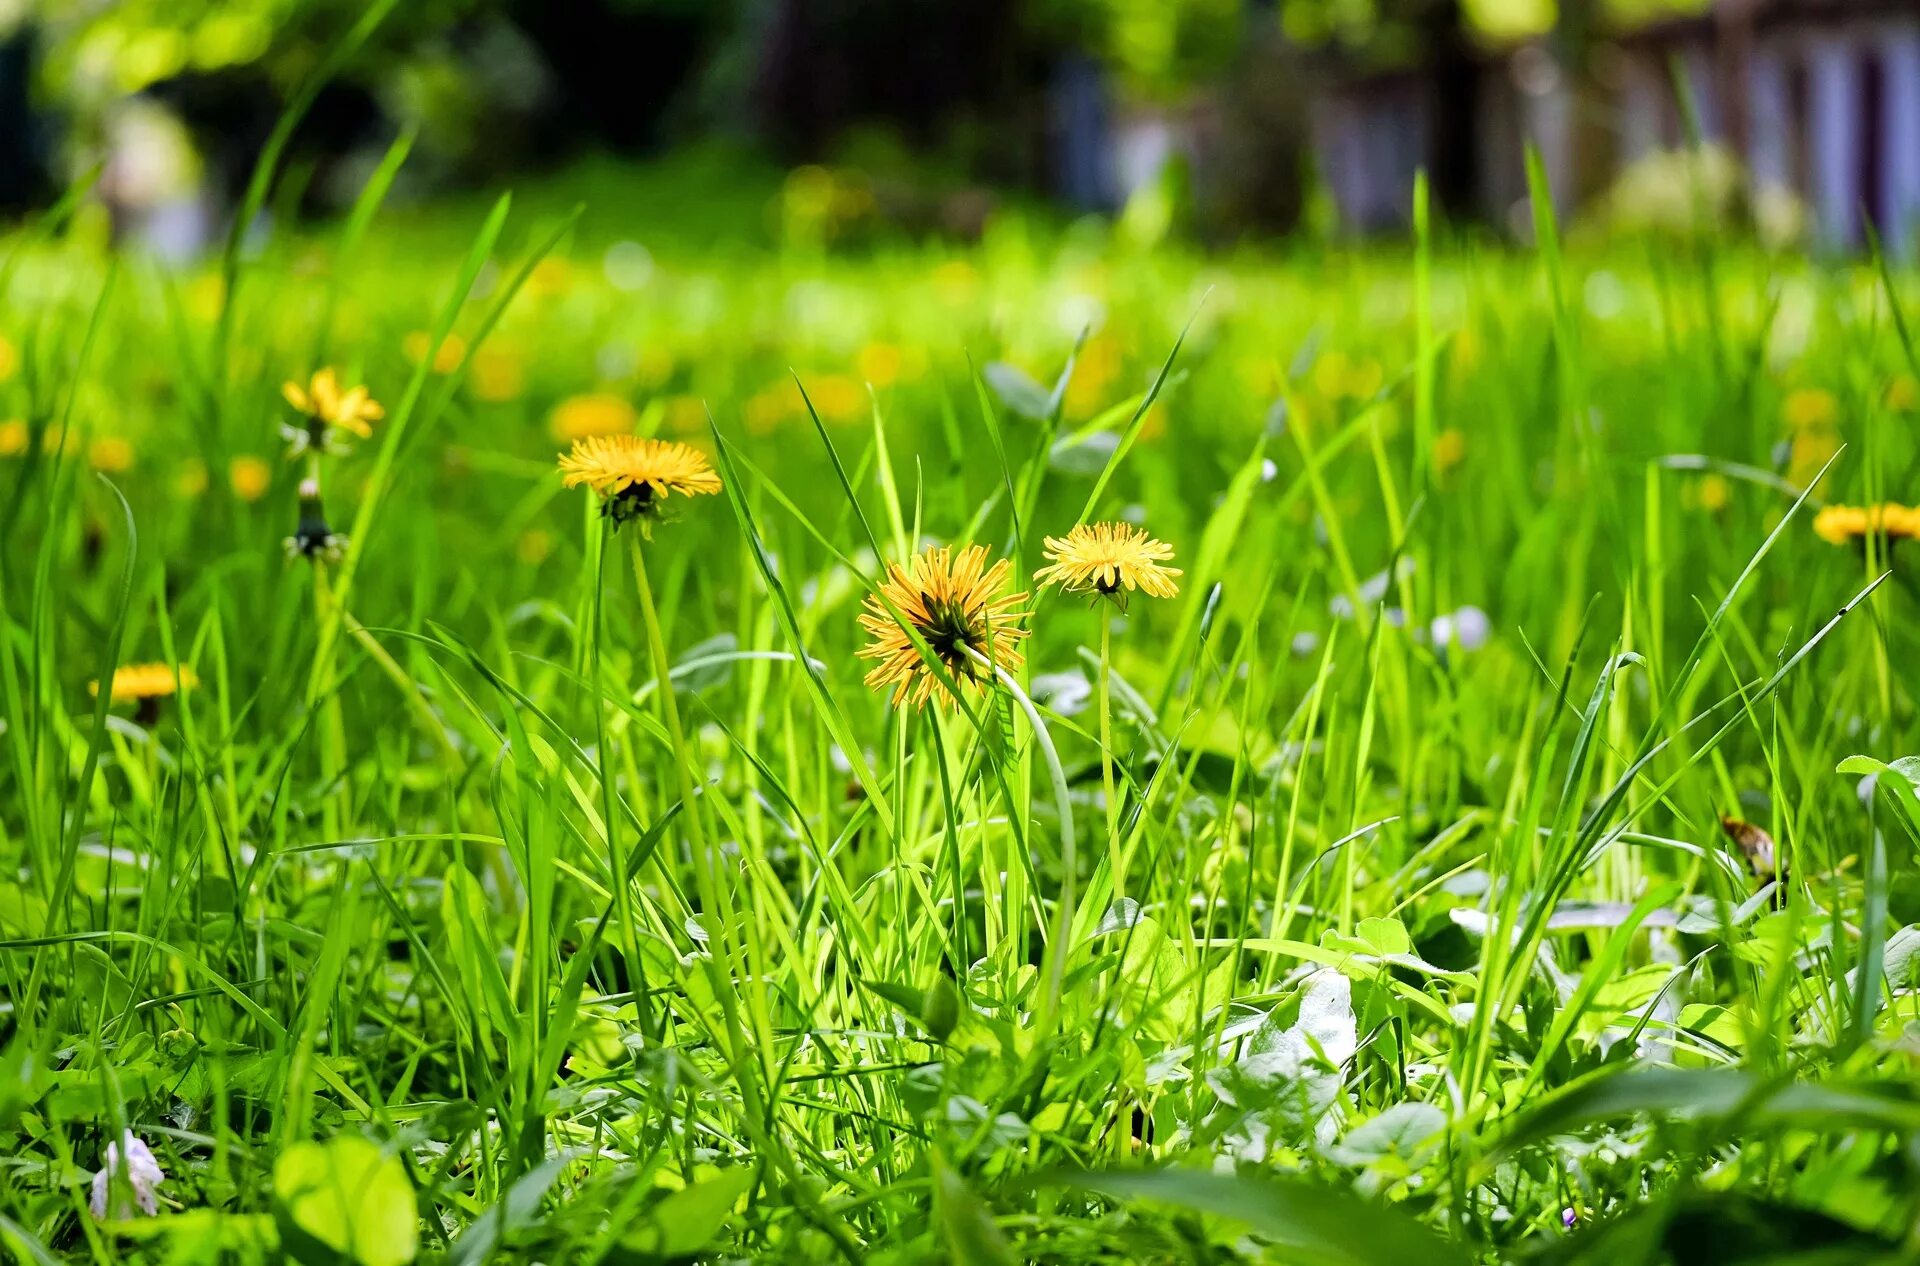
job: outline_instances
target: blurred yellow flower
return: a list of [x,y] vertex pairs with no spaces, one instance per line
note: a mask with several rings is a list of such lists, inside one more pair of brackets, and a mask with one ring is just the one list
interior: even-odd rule
[[[459,367],[466,354],[466,342],[460,335],[450,332],[440,344],[433,362],[433,371],[443,374],[451,373]],[[406,335],[402,344],[404,354],[410,362],[417,364],[426,359],[431,348],[432,337],[429,331],[415,330]]]
[[175,476],[174,485],[176,495],[184,499],[189,499],[203,495],[209,484],[207,468],[204,462],[197,458],[191,458],[181,464]]
[[1346,355],[1336,350],[1324,353],[1316,359],[1312,372],[1312,383],[1318,394],[1328,399],[1336,399],[1346,394],[1352,364]]
[[1892,379],[1887,386],[1884,399],[1888,409],[1898,412],[1913,412],[1920,403],[1920,382],[1910,375],[1903,374]]
[[599,436],[609,436],[631,433],[637,421],[637,413],[631,403],[624,398],[610,393],[592,393],[572,397],[560,403],[550,415],[549,424],[554,438],[562,440],[576,440]]
[[902,361],[900,349],[893,344],[876,342],[867,344],[858,351],[855,360],[856,371],[863,380],[877,388],[883,388],[896,382],[900,376]]
[[384,410],[363,384],[343,391],[336,371],[329,367],[316,371],[305,388],[295,381],[285,382],[281,394],[291,406],[306,417],[307,425],[302,428],[282,428],[297,452],[309,448],[324,448],[334,438],[327,433],[331,430],[344,431],[363,439],[371,437],[373,422],[384,418]]
[[1840,505],[1827,506],[1816,514],[1812,527],[1817,535],[1832,544],[1841,545],[1872,535],[1882,535],[1896,539],[1906,539],[1920,536],[1920,510],[1897,503],[1883,503],[1868,507]]
[[1835,425],[1839,417],[1838,401],[1832,393],[1820,388],[1802,387],[1789,392],[1782,402],[1782,418],[1789,428],[1798,431]]
[[767,434],[777,429],[783,422],[803,409],[797,393],[789,386],[775,385],[752,395],[743,403],[743,415],[749,430],[757,434]]
[[89,462],[94,470],[109,474],[123,472],[132,467],[135,454],[131,443],[122,437],[101,437],[90,444],[88,451]]
[[24,420],[12,418],[0,422],[0,457],[16,456],[26,451],[30,442],[30,431]]
[[[115,669],[109,688],[110,697],[115,703],[172,696],[178,689],[191,689],[198,685],[197,675],[191,666],[183,664],[175,666],[162,663],[141,663],[121,666]],[[89,692],[97,696],[100,684],[96,681],[89,683]]]
[[257,456],[241,455],[232,459],[229,470],[229,483],[235,495],[247,502],[257,501],[269,490],[272,480],[272,468],[269,463]]
[[1719,513],[1731,503],[1731,483],[1724,475],[1709,472],[1700,479],[1695,490],[1696,502],[1701,509],[1709,513]]
[[516,556],[520,562],[529,565],[537,565],[549,556],[554,544],[553,534],[545,529],[539,528],[529,528],[521,534],[516,543]]
[[1831,429],[1815,428],[1797,433],[1791,441],[1787,469],[1785,476],[1790,483],[1803,487],[1814,478],[1839,449],[1839,438]]
[[17,349],[5,336],[0,336],[0,382],[4,382],[12,377],[17,370],[19,359]]
[[690,394],[678,394],[667,399],[664,408],[664,426],[670,433],[683,434],[702,431],[706,428],[707,414],[705,404],[700,397]]
[[549,255],[537,264],[528,278],[527,287],[534,295],[549,296],[558,294],[569,288],[573,281],[573,269],[567,260]]
[[845,375],[825,375],[805,383],[807,394],[823,420],[844,422],[858,417],[868,404],[867,392],[860,382]]
[[1454,427],[1449,427],[1437,434],[1433,440],[1432,461],[1436,472],[1444,474],[1450,471],[1464,459],[1467,449],[1467,439],[1463,431]]
[[476,397],[487,402],[501,402],[517,398],[524,389],[524,369],[520,355],[510,349],[483,345],[475,354],[469,368],[469,381]]

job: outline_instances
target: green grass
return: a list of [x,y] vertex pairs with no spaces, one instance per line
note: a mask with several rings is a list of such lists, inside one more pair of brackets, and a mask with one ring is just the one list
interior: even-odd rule
[[[86,214],[8,244],[0,365],[0,669],[0,1240],[19,1261],[640,1261],[679,1257],[873,1261],[1907,1261],[1915,1254],[1917,854],[1914,547],[1835,548],[1811,530],[1819,506],[1915,497],[1914,277],[1865,265],[1622,243],[1605,255],[1502,249],[1441,233],[1416,247],[1202,256],[1008,215],[971,249],[874,239],[835,254],[775,215],[721,247],[696,206],[634,203],[604,167],[512,208],[386,211],[383,179],[343,227],[235,250],[236,289],[90,248]],[[1031,576],[1047,535],[1125,515],[1176,546],[1181,595],[1117,610],[1050,590],[1027,603],[1026,666],[956,710],[898,710],[864,686],[857,613],[883,568],[925,542],[978,542]],[[556,426],[582,417],[703,447],[726,482],[633,546],[558,478]],[[387,414],[348,457],[286,460],[280,386],[327,363],[373,390]],[[166,1170],[158,1216],[90,1217],[88,1185],[124,1129]],[[288,560],[298,481],[320,469],[340,562]],[[139,706],[89,694],[118,664],[188,664],[198,685]],[[1772,834],[1785,878],[1760,882],[1717,821],[1730,813]],[[571,219],[575,187],[616,189]]]

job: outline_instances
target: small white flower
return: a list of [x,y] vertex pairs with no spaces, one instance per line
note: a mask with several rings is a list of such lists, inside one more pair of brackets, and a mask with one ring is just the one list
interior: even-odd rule
[[133,1215],[124,1198],[129,1190],[139,1211],[149,1216],[157,1214],[156,1187],[166,1178],[147,1145],[128,1129],[119,1144],[110,1143],[105,1147],[104,1167],[94,1175],[91,1190],[90,1209],[94,1218],[103,1221],[108,1220],[110,1197],[112,1217],[119,1220]]

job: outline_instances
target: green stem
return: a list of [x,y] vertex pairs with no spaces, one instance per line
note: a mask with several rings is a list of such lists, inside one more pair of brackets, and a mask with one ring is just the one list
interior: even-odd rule
[[1120,852],[1119,829],[1119,804],[1116,792],[1110,713],[1110,654],[1111,620],[1108,613],[1101,609],[1101,637],[1098,676],[1099,737],[1107,828],[1108,855],[1114,902],[1118,903],[1125,895],[1125,879],[1126,861]]

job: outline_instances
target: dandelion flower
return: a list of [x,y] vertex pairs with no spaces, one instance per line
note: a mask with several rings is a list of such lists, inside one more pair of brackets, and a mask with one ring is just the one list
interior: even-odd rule
[[[89,1207],[95,1220],[120,1219],[132,1216],[134,1207],[149,1217],[158,1213],[157,1187],[166,1177],[147,1145],[127,1129],[118,1143],[108,1143],[105,1149],[104,1164],[92,1180]],[[132,1197],[132,1207],[127,1204],[127,1195]]]
[[1135,589],[1151,597],[1170,598],[1179,592],[1175,578],[1182,574],[1180,570],[1162,565],[1173,558],[1172,547],[1149,536],[1144,530],[1125,523],[1110,522],[1076,525],[1064,538],[1046,537],[1044,554],[1052,563],[1034,574],[1041,587],[1057,583],[1070,592],[1093,593],[1113,597],[1122,602]]
[[30,430],[26,422],[17,418],[0,421],[0,456],[9,457],[16,456],[26,452],[30,444]]
[[703,452],[683,443],[626,435],[588,437],[574,441],[572,451],[558,459],[566,487],[589,486],[603,498],[602,513],[617,525],[641,519],[644,533],[651,520],[660,517],[664,503],[673,493],[688,496],[717,493],[723,486]]
[[637,412],[625,398],[609,393],[594,393],[571,397],[555,407],[549,419],[550,430],[556,440],[573,441],[600,436],[612,436],[631,432],[637,423]]
[[1839,419],[1839,402],[1831,392],[1815,387],[1801,387],[1790,392],[1782,402],[1782,417],[1789,428],[1795,431],[1835,426]]
[[[139,702],[173,696],[178,690],[195,688],[199,680],[191,666],[184,664],[177,665],[155,662],[125,665],[115,668],[109,687],[110,700],[117,703]],[[97,696],[99,686],[97,681],[89,684],[89,692]]]
[[1839,505],[1827,506],[1818,512],[1813,521],[1813,531],[1824,540],[1838,546],[1861,540],[1870,535],[1900,539],[1920,537],[1920,510],[1896,503],[1884,503],[1876,506],[1862,507]]
[[299,485],[299,515],[294,534],[285,539],[284,545],[290,558],[305,558],[316,561],[337,562],[344,556],[348,543],[348,536],[332,531],[326,518],[318,479],[307,478]]
[[309,448],[334,452],[345,451],[343,433],[363,439],[372,437],[372,423],[384,417],[384,410],[364,385],[342,391],[336,371],[331,368],[324,368],[313,374],[307,388],[291,380],[282,386],[282,394],[289,404],[305,416],[304,426],[283,426],[282,432],[289,440],[295,455]]
[[457,370],[466,358],[467,344],[458,334],[449,333],[435,351],[431,334],[424,330],[414,330],[403,339],[403,352],[409,361],[417,364],[427,359],[429,353],[433,352],[433,369],[435,373],[448,374]]
[[230,486],[237,497],[248,502],[258,501],[269,490],[272,480],[272,467],[264,460],[254,455],[241,455],[232,459],[229,470]]
[[89,447],[88,454],[89,463],[94,470],[107,474],[122,473],[131,468],[134,460],[134,447],[125,438],[108,436],[94,440]]
[[979,683],[991,675],[990,664],[1013,670],[1023,661],[1015,643],[1026,632],[1016,626],[1021,614],[1016,608],[1026,593],[1003,593],[1011,568],[1005,559],[988,566],[985,547],[969,545],[955,553],[949,546],[929,548],[902,565],[892,563],[878,594],[869,594],[859,622],[873,640],[857,654],[877,661],[864,680],[871,689],[894,688],[893,702],[925,703],[930,696],[943,705],[952,701],[950,691],[936,676],[902,624],[904,620],[957,681]]

